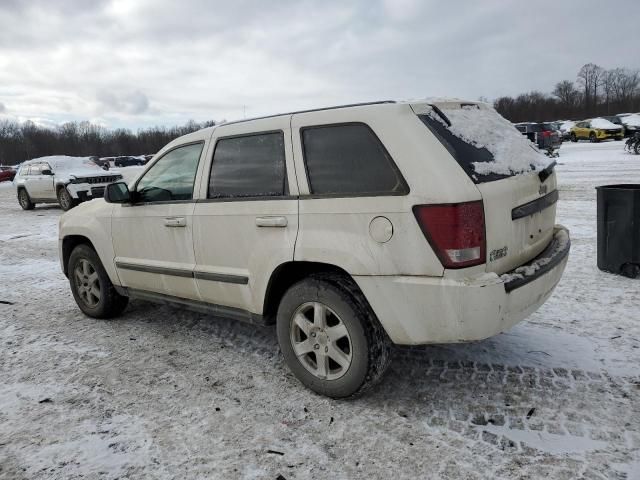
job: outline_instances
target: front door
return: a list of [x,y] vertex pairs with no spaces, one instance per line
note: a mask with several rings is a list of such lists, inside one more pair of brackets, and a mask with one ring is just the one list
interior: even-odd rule
[[194,182],[200,158],[204,151],[205,140],[199,142],[178,146],[169,150],[156,161],[132,189],[133,204],[116,204],[112,217],[112,234],[116,267],[123,287],[188,299],[199,299],[193,275],[195,260],[193,248],[193,213],[195,204],[193,200]]
[[258,314],[262,313],[264,295],[271,273],[282,263],[293,260],[295,242],[298,229],[298,193],[293,164],[290,131],[290,116],[279,117],[217,127],[211,140],[213,145],[200,189],[202,199],[196,205],[194,213],[194,245],[196,260],[195,278],[202,298],[207,302],[240,309]]
[[55,199],[56,197],[54,190],[54,179],[53,175],[43,175],[42,171],[49,171],[52,169],[47,163],[43,162],[30,165],[29,175],[26,181],[26,188],[32,200],[38,199],[47,200]]

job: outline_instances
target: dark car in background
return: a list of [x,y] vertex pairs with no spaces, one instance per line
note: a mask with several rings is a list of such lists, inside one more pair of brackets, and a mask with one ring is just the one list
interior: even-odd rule
[[141,166],[146,164],[148,160],[143,156],[118,156],[120,157],[115,157],[114,161],[114,165],[117,167],[137,166]]
[[562,143],[562,134],[557,130],[553,124],[547,123],[524,122],[522,123],[515,124],[516,129],[529,138],[530,141],[537,145],[540,150],[548,151],[551,150],[558,150]]
[[16,175],[16,171],[14,167],[8,166],[0,166],[0,182],[8,181],[12,181]]

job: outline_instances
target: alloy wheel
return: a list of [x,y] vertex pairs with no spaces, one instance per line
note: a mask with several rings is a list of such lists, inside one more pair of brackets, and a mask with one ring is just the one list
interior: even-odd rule
[[290,326],[290,341],[296,356],[303,366],[316,377],[325,380],[335,380],[347,373],[352,361],[352,342],[345,324],[333,310],[319,302],[308,302],[300,306],[292,316]]
[[99,304],[101,297],[101,288],[97,271],[88,259],[81,259],[77,264],[74,270],[74,280],[78,294],[82,301],[87,307],[94,308]]

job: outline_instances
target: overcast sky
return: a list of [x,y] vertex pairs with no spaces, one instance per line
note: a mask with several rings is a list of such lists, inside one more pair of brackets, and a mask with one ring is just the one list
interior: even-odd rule
[[451,96],[473,99],[483,96],[492,99],[534,89],[550,92],[557,80],[573,79],[583,63],[593,62],[605,67],[640,67],[640,0],[594,1],[416,1],[412,0],[312,1],[98,0],[0,0],[0,118],[30,119],[43,124],[57,124],[70,120],[90,120],[112,128],[179,124],[189,120],[230,120],[299,109],[372,100]]

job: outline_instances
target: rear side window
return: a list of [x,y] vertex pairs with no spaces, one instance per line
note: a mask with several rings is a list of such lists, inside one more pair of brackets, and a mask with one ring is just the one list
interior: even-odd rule
[[387,151],[372,130],[364,123],[346,124],[302,128],[302,140],[304,156],[311,193],[322,195],[399,195],[408,193],[408,187]]
[[286,177],[285,154],[283,131],[219,139],[215,148],[209,182],[208,198],[270,197],[288,195],[288,188]]

